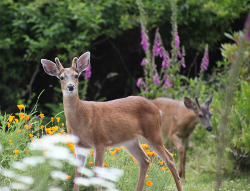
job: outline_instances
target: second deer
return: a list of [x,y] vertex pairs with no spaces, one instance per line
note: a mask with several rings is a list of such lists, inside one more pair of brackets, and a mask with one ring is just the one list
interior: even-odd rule
[[[46,73],[52,76],[55,76],[60,79],[63,96],[63,102],[67,128],[68,133],[75,135],[79,137],[79,142],[76,148],[76,155],[85,165],[86,159],[79,157],[77,147],[83,147],[87,148],[92,147],[95,153],[95,166],[102,166],[104,159],[104,150],[106,146],[124,145],[126,148],[134,157],[138,162],[140,166],[140,173],[136,191],[142,191],[143,189],[145,178],[149,165],[149,159],[139,144],[139,138],[143,137],[148,144],[166,164],[171,171],[175,181],[178,190],[182,191],[182,187],[180,183],[180,179],[174,164],[174,159],[168,150],[164,147],[161,134],[161,129],[160,125],[161,121],[160,110],[152,103],[144,98],[136,96],[105,102],[80,101],[78,94],[78,79],[81,73],[88,68],[90,61],[90,53],[87,52],[78,58],[74,57],[71,68],[64,68],[61,64],[58,58],[54,58],[56,63],[42,58],[41,62]],[[75,183],[73,191],[78,191],[79,187]],[[76,167],[75,177],[81,176]]]
[[[212,115],[209,109],[209,107],[213,99],[213,95],[211,95],[205,102],[203,105],[200,105],[196,97],[196,103],[191,99],[187,97],[184,97],[184,101],[175,100],[167,98],[158,98],[152,101],[162,112],[161,128],[162,128],[163,137],[167,137],[173,142],[176,147],[179,154],[179,176],[185,180],[185,172],[186,152],[188,148],[189,139],[196,126],[200,122],[204,126],[207,131],[212,131],[212,126],[210,120]],[[182,144],[180,139],[184,140]]]

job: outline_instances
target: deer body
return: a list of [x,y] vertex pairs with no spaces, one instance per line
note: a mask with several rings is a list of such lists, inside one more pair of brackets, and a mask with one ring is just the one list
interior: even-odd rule
[[[72,104],[68,104],[67,97],[64,100],[64,104],[67,127],[70,129],[68,131],[75,135],[80,136],[80,145],[84,147],[92,147],[98,144],[103,144],[103,146],[111,146],[120,144],[124,143],[129,140],[133,140],[139,136],[146,137],[155,131],[160,132],[160,128],[155,125],[161,121],[158,109],[152,104],[144,98],[135,96],[131,96],[131,97],[119,99],[113,101],[103,102],[96,102],[82,101],[78,99],[76,105]],[[140,119],[145,118],[145,121]]]
[[185,180],[185,172],[186,152],[188,148],[189,139],[196,126],[199,122],[205,127],[207,131],[212,131],[212,127],[210,122],[211,114],[209,110],[209,106],[212,101],[213,95],[207,99],[204,105],[200,106],[197,100],[197,105],[189,98],[185,97],[184,101],[175,100],[167,98],[158,98],[152,101],[162,112],[161,128],[162,128],[163,137],[167,137],[173,142],[177,149],[179,153],[179,176]]
[[[41,62],[46,73],[52,76],[55,76],[61,80],[61,87],[63,94],[64,114],[65,112],[66,122],[68,133],[73,134],[79,137],[79,142],[76,146],[76,156],[82,163],[83,166],[86,162],[86,158],[82,157],[78,154],[78,147],[93,148],[95,153],[95,166],[102,166],[104,159],[104,150],[106,146],[124,145],[129,152],[134,156],[140,166],[140,173],[136,191],[142,191],[149,164],[149,159],[140,145],[139,140],[142,137],[148,144],[166,164],[171,171],[175,181],[178,190],[182,191],[180,180],[178,173],[175,167],[173,158],[169,151],[164,147],[161,135],[161,129],[160,125],[161,121],[160,111],[155,105],[146,99],[138,96],[131,96],[129,97],[106,102],[81,101],[78,96],[78,78],[82,71],[86,70],[89,65],[90,53],[88,52],[78,58],[74,58],[72,62],[72,67],[68,68],[63,68],[58,58],[54,59],[57,65],[53,62],[48,60],[42,59]],[[75,173],[75,177],[81,176],[76,167]],[[78,185],[74,184],[74,191],[78,191],[79,189]]]

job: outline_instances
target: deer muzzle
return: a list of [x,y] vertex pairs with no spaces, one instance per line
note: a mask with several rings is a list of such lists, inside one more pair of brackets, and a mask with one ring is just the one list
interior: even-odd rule
[[208,126],[207,128],[206,126],[206,130],[210,132],[212,131],[212,126]]
[[70,83],[67,87],[67,89],[69,92],[73,92],[75,89],[75,85],[71,84]]

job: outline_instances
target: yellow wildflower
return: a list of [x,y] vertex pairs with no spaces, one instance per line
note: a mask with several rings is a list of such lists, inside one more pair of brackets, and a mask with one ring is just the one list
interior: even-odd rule
[[21,133],[21,129],[19,129],[18,131],[19,135]]
[[20,111],[23,109],[24,105],[22,104],[18,105],[17,106]]
[[29,136],[31,139],[34,135],[33,134],[29,134]]
[[44,125],[41,125],[41,129],[45,128],[44,127]]
[[58,129],[58,126],[55,126],[53,127],[52,128],[55,133]]
[[154,184],[150,181],[147,181],[146,184],[148,187],[152,186]]
[[51,121],[53,122],[54,118],[55,117],[51,117]]
[[10,123],[12,122],[15,117],[16,116],[9,116],[9,119],[8,119]]
[[26,115],[25,118],[26,121],[30,120],[29,119],[29,115]]
[[15,122],[18,123],[20,121],[17,119],[15,119]]
[[64,127],[64,123],[62,123],[62,127]]
[[9,143],[12,143],[12,140],[8,140]]
[[19,150],[14,150],[13,152],[16,154],[20,153],[19,152]]
[[109,150],[110,154],[114,155],[116,152],[114,151],[110,151]]
[[40,116],[42,119],[44,116],[44,114],[41,113]]
[[60,117],[56,117],[57,122],[61,121],[60,120]]

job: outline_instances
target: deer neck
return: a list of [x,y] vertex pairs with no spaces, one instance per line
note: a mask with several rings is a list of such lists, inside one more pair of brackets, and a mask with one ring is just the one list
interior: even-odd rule
[[64,110],[66,118],[67,118],[68,115],[72,115],[77,116],[74,114],[78,113],[79,106],[80,100],[78,94],[78,92],[73,95],[63,95],[63,100]]

